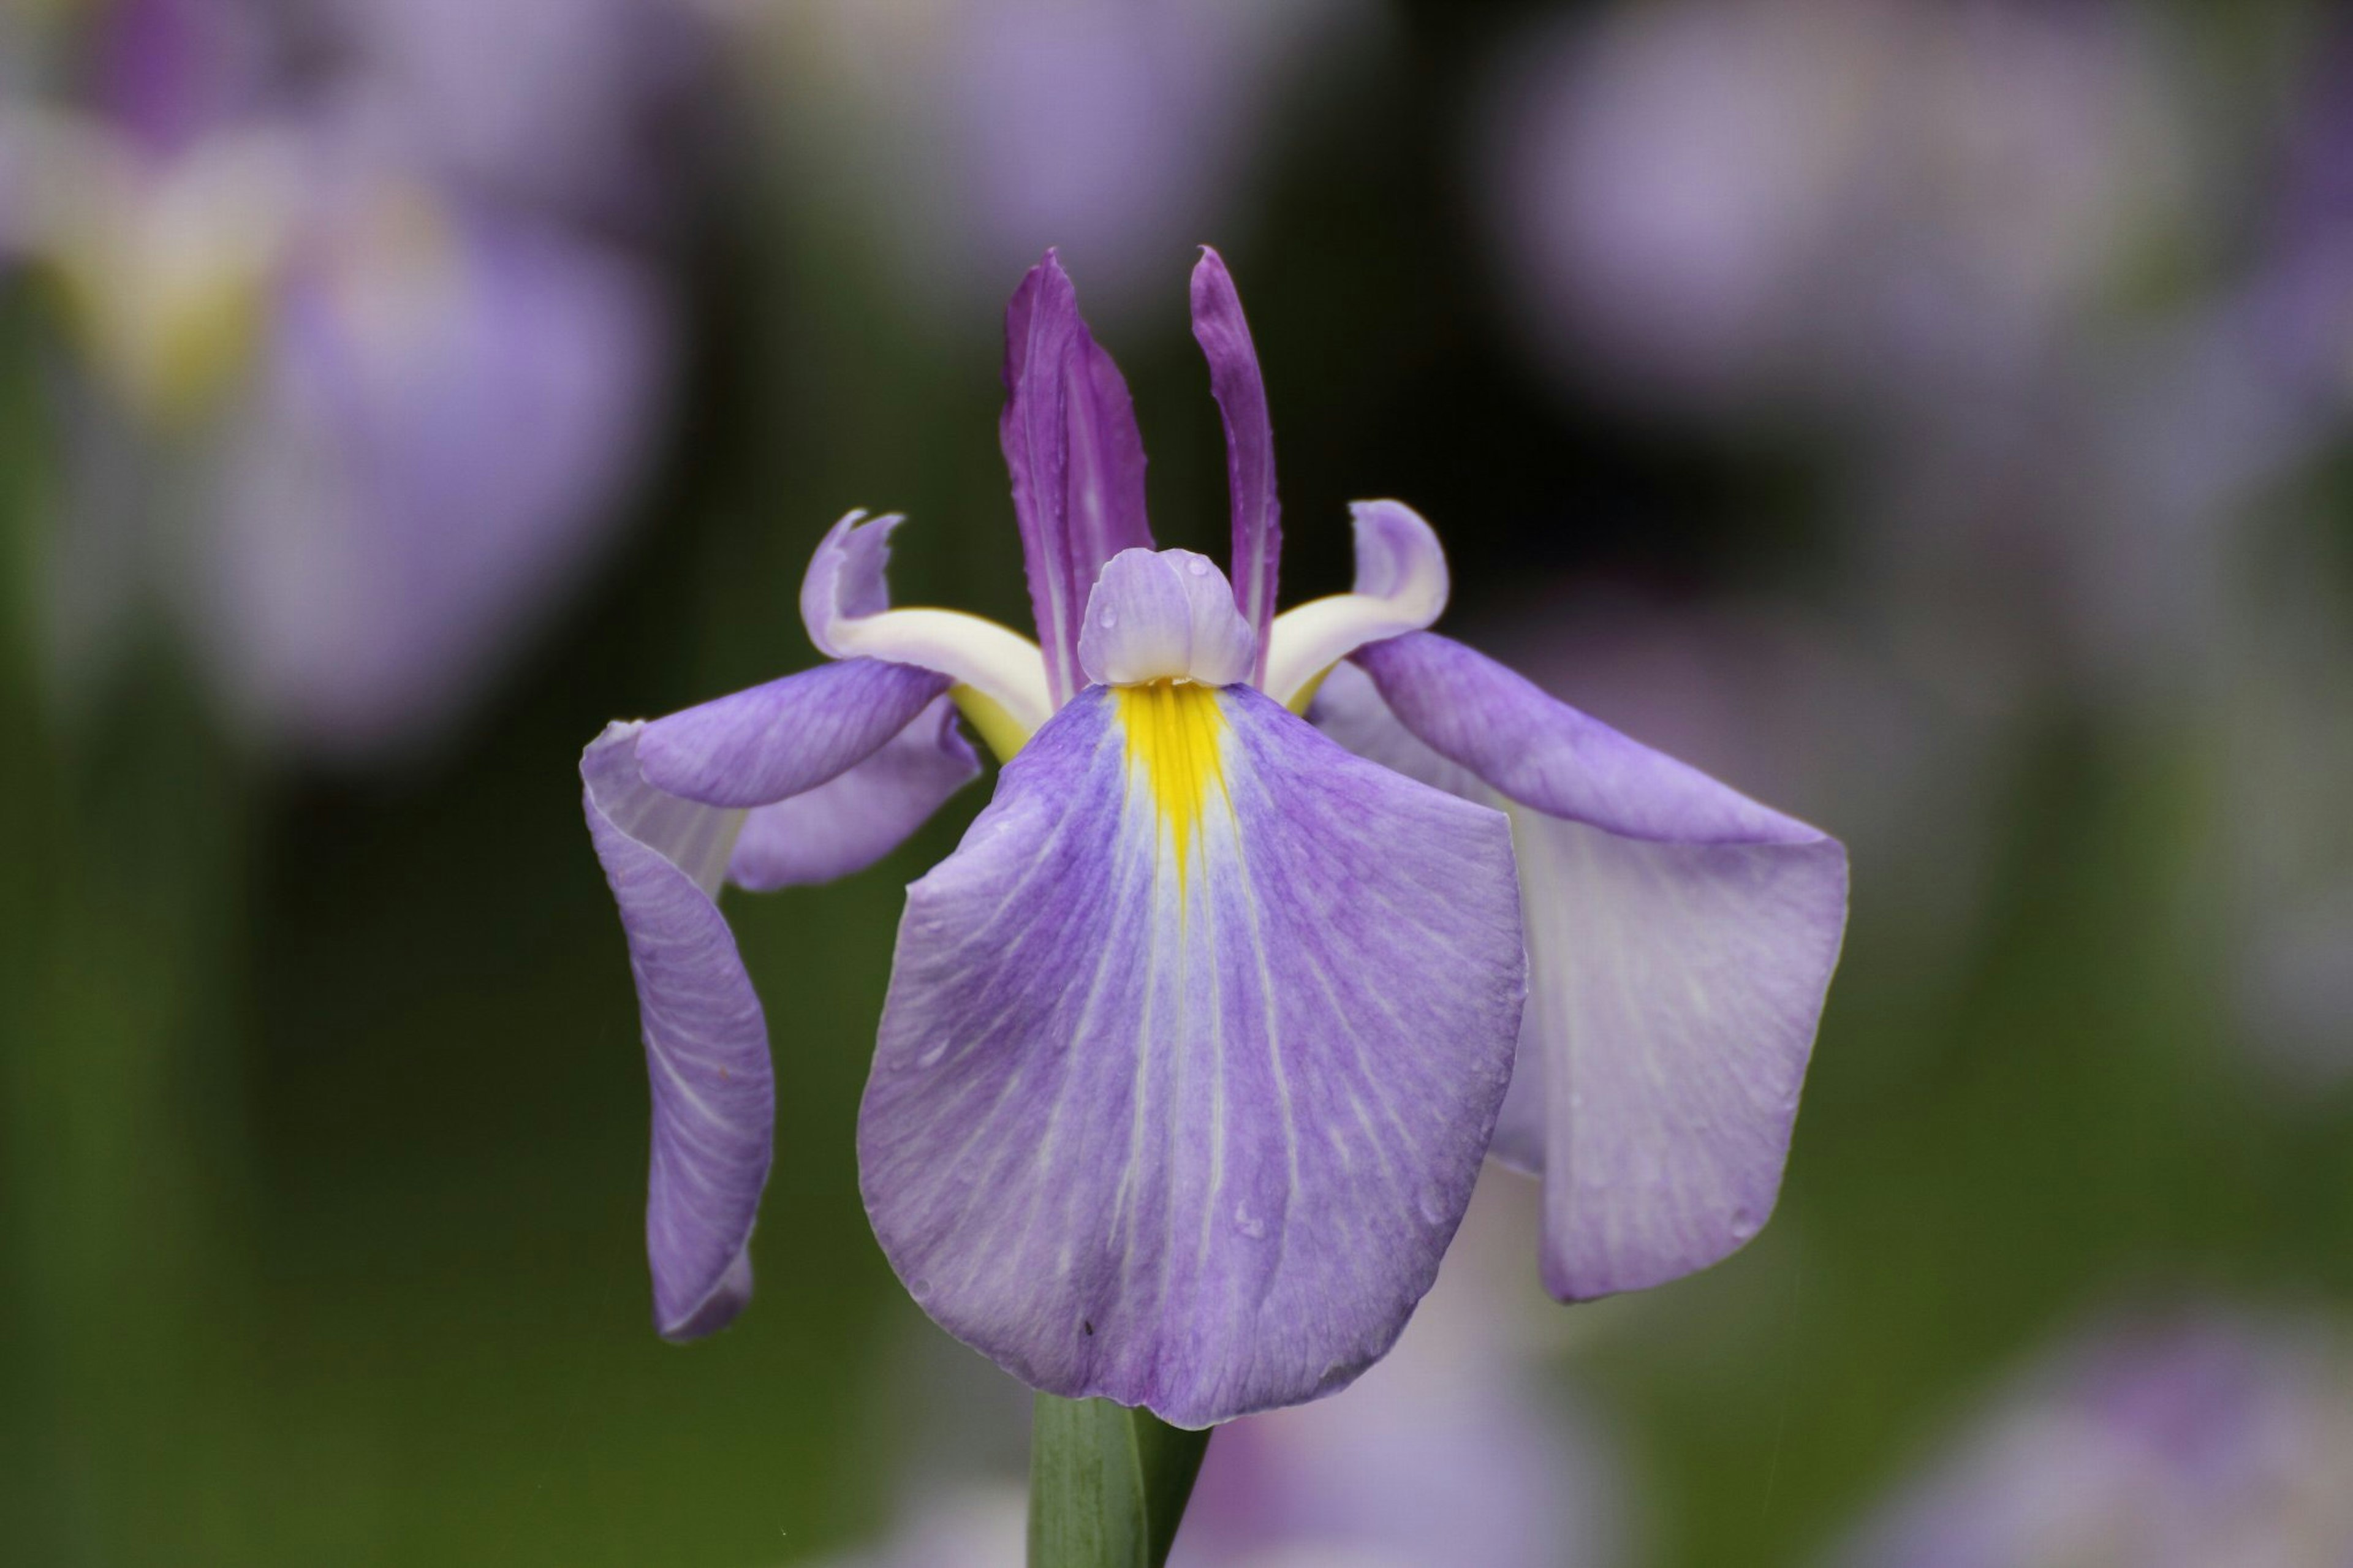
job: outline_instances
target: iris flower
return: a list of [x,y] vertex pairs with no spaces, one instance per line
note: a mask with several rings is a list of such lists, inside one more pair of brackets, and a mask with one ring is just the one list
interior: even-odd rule
[[1488,1151],[1545,1175],[1545,1279],[1565,1299],[1651,1285],[1716,1260],[1755,1233],[1770,1210],[1844,912],[1844,854],[1836,843],[1619,735],[1428,627],[1445,607],[1448,571],[1432,529],[1395,500],[1356,505],[1355,589],[1274,614],[1280,534],[1267,398],[1240,303],[1221,260],[1206,251],[1192,279],[1193,319],[1227,426],[1234,576],[1189,551],[1154,551],[1145,515],[1142,447],[1124,385],[1050,252],[1011,301],[1002,431],[1039,640],[951,610],[891,608],[883,574],[894,517],[846,516],[821,542],[802,588],[804,621],[829,664],[655,721],[611,724],[582,757],[587,821],[621,910],[638,986],[654,1099],[648,1234],[659,1331],[685,1339],[724,1324],[749,1295],[748,1241],[771,1151],[773,1081],[762,1011],[715,900],[723,881],[755,890],[839,877],[879,859],[978,771],[958,716],[1005,760],[993,797],[951,856],[910,888],[858,1133],[862,1190],[878,1240],[904,1284],[937,1321],[1033,1386],[1064,1397],[1105,1396],[1194,1427],[1335,1392],[1386,1352],[1430,1284]]

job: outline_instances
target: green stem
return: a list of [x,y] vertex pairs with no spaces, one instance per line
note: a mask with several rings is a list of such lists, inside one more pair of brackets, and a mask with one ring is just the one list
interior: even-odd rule
[[1029,1568],[1160,1568],[1167,1558],[1211,1433],[1171,1427],[1145,1412],[1099,1399],[1071,1401],[1039,1394],[1034,1407],[1028,1551]]

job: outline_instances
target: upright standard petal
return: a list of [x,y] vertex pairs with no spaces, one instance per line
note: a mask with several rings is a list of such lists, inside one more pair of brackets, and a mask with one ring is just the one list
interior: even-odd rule
[[725,1325],[751,1295],[748,1241],[772,1155],[774,1094],[763,1014],[730,932],[713,900],[744,815],[670,797],[643,782],[636,759],[642,722],[612,724],[584,753],[581,763],[587,826],[623,918],[636,984],[653,1100],[647,1235],[659,1331],[667,1339],[688,1340]]
[[1514,820],[1532,982],[1514,1089],[1496,1135],[1497,1156],[1542,1173],[1546,1194],[1544,1279],[1556,1296],[1579,1300],[1661,1283],[1719,1260],[1757,1234],[1774,1206],[1813,1039],[1844,930],[1848,868],[1841,845],[1575,710],[1467,647],[1421,633],[1371,646],[1355,655],[1370,681],[1338,668],[1318,699],[1317,721],[1345,745],[1440,787],[1504,805]]
[[1194,1427],[1335,1391],[1386,1351],[1429,1284],[1462,1213],[1504,1090],[1525,983],[1508,832],[1504,818],[1350,757],[1250,688],[1166,683],[1082,692],[1005,768],[997,795],[955,854],[911,889],[860,1132],[862,1190],[880,1241],[910,1291],[943,1325],[1033,1385],[1067,1397],[1103,1395]]
[[1051,250],[1024,279],[1008,308],[1004,381],[1008,398],[1000,421],[1000,440],[1009,469],[1037,626],[1054,704],[1067,700],[1081,686],[1076,639],[1087,594],[1102,566],[1123,550],[1152,546],[1145,503],[1145,453],[1125,383],[1108,353],[1095,342],[1079,313],[1074,289]]
[[1232,521],[1231,579],[1239,606],[1261,650],[1254,679],[1264,685],[1269,636],[1277,595],[1281,541],[1280,515],[1268,399],[1255,348],[1234,284],[1219,255],[1206,246],[1192,275],[1190,293],[1194,333],[1209,365],[1213,395],[1219,405],[1226,437]]

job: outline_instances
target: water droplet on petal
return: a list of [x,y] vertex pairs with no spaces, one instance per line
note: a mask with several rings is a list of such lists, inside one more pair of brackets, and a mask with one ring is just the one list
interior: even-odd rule
[[1760,1227],[1754,1216],[1746,1209],[1735,1210],[1729,1224],[1729,1233],[1736,1240],[1745,1242],[1757,1235]]
[[1208,574],[1211,564],[1205,559],[1197,556],[1187,563],[1187,570],[1193,576],[1202,576]]
[[1107,629],[1114,627],[1117,623],[1116,611],[1111,608],[1104,608],[1099,616],[1099,625]]
[[1452,1216],[1443,1193],[1435,1185],[1423,1187],[1417,1197],[1417,1205],[1422,1218],[1426,1223],[1435,1226],[1446,1224]]
[[1267,1228],[1264,1221],[1251,1213],[1247,1204],[1237,1205],[1233,1216],[1233,1221],[1237,1228],[1246,1237],[1253,1240],[1261,1239],[1265,1237]]

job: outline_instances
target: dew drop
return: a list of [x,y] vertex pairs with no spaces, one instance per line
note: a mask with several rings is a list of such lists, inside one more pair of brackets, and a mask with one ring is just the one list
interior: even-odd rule
[[1443,1193],[1435,1185],[1422,1187],[1417,1197],[1417,1205],[1421,1216],[1426,1223],[1435,1226],[1446,1224],[1450,1216],[1449,1208]]
[[1099,617],[1099,625],[1105,629],[1115,627],[1117,621],[1116,610],[1107,607],[1101,612]]
[[1194,576],[1206,576],[1209,570],[1209,563],[1205,558],[1196,557],[1187,562],[1187,570]]
[[931,1283],[926,1276],[918,1275],[908,1280],[908,1287],[911,1294],[919,1303],[928,1300],[931,1289]]
[[1264,1238],[1267,1227],[1264,1221],[1251,1213],[1247,1204],[1237,1205],[1233,1216],[1234,1226],[1246,1237],[1254,1240]]
[[1756,1236],[1760,1227],[1754,1216],[1746,1209],[1736,1210],[1730,1219],[1729,1233],[1737,1241],[1745,1242]]

